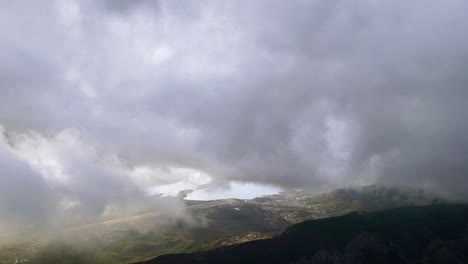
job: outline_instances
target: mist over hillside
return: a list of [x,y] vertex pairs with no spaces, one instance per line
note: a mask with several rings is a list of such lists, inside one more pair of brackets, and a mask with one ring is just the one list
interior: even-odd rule
[[233,199],[206,201],[195,201],[185,200],[186,207],[191,217],[174,218],[157,211],[65,229],[60,232],[51,234],[49,239],[43,239],[44,235],[28,240],[29,234],[25,234],[24,239],[14,243],[0,244],[0,263],[5,264],[15,263],[16,259],[30,263],[66,263],[69,258],[76,259],[77,263],[86,263],[91,260],[97,263],[128,263],[146,260],[163,254],[194,252],[200,250],[207,250],[257,240],[271,238],[281,233],[292,225],[310,219],[320,219],[347,214],[351,212],[373,212],[398,207],[447,203],[438,197],[419,190],[403,190],[371,185],[358,188],[340,189],[326,193],[313,194],[296,191],[264,196],[249,200]]

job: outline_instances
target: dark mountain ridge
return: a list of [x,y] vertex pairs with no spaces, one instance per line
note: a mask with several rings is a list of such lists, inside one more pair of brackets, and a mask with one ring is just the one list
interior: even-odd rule
[[164,255],[140,264],[226,263],[292,263],[296,264],[319,263],[349,264],[356,263],[468,263],[468,205],[462,203],[456,205],[436,205],[393,209],[371,213],[352,213],[342,216],[316,220],[305,221],[289,228],[279,236],[269,239],[248,242],[241,244],[188,254],[180,254]]

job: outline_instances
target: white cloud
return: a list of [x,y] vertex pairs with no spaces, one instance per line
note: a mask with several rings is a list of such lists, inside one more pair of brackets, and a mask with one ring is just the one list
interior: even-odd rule
[[80,3],[75,0],[56,0],[56,5],[59,17],[62,23],[68,27],[72,27],[77,25],[81,23],[82,19],[81,9],[79,4]]
[[164,63],[169,60],[171,59],[171,58],[174,54],[174,50],[169,45],[165,44],[157,46],[153,49],[151,57],[152,61],[153,64],[158,65]]
[[230,198],[245,199],[251,199],[262,196],[267,195],[276,194],[282,191],[282,189],[278,187],[270,185],[250,183],[245,183],[233,181],[228,184],[228,186],[209,189],[205,189],[197,190],[187,195],[186,199],[193,200],[203,200],[226,199]]
[[170,174],[179,174],[175,177],[180,178],[182,175],[183,180],[172,183],[165,185],[156,186],[148,189],[149,194],[155,195],[160,194],[163,196],[177,196],[180,191],[189,190],[194,190],[201,186],[209,183],[212,181],[212,177],[202,172],[190,169],[178,168],[170,168]]

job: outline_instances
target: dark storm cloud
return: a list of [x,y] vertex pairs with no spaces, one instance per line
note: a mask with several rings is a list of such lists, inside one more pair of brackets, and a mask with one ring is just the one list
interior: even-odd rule
[[[103,181],[124,198],[130,196],[123,186],[134,181],[124,174],[140,166],[193,168],[210,174],[215,184],[233,180],[274,184],[279,186],[318,189],[373,182],[430,189],[460,199],[466,199],[468,162],[467,76],[468,4],[463,1],[299,1],[204,1],[197,4],[187,1],[64,1],[47,2],[37,6],[21,1],[5,4],[1,12],[0,74],[1,78],[0,119],[6,130],[31,130],[55,144],[54,135],[76,128],[84,136],[78,143],[95,148],[91,158],[83,158],[85,165],[69,166],[74,177],[67,187],[86,186]],[[95,211],[101,213],[110,196],[93,188],[76,187],[87,192],[78,198],[84,204],[102,205]],[[95,166],[95,159],[118,156],[120,172],[107,174],[116,165]]]
[[133,1],[123,0],[104,0],[106,1],[102,1],[104,7],[108,9],[108,10],[115,11],[121,13],[125,13],[134,11],[139,8],[149,10],[159,10],[160,8],[160,1],[156,0],[137,0]]

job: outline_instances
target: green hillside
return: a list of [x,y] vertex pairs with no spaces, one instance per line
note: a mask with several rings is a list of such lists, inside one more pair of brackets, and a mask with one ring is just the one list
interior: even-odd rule
[[317,220],[310,220],[293,226],[280,235],[271,239],[247,242],[242,244],[189,254],[164,255],[143,263],[147,264],[220,263],[289,263],[293,264],[322,263],[350,264],[355,263],[452,263],[468,263],[468,205],[434,205],[430,206],[401,208],[372,213],[353,213],[343,216]]
[[236,244],[254,240],[270,238],[279,234],[292,225],[308,219],[319,219],[346,214],[355,211],[376,211],[391,208],[414,205],[430,204],[439,201],[428,195],[413,191],[404,191],[371,185],[355,189],[348,188],[320,194],[312,194],[300,192],[283,193],[261,197],[250,200],[229,199],[212,201],[185,201],[191,217],[189,222],[183,219],[172,219],[152,212],[140,215],[83,226],[64,232],[67,237],[72,237],[75,243],[57,241],[51,244],[26,241],[20,244],[8,245],[0,245],[0,264],[13,264],[17,260],[28,260],[28,263],[44,263],[43,259],[53,255],[58,258],[57,252],[86,257],[90,255],[100,263],[118,264],[142,261],[166,254],[192,252]]

